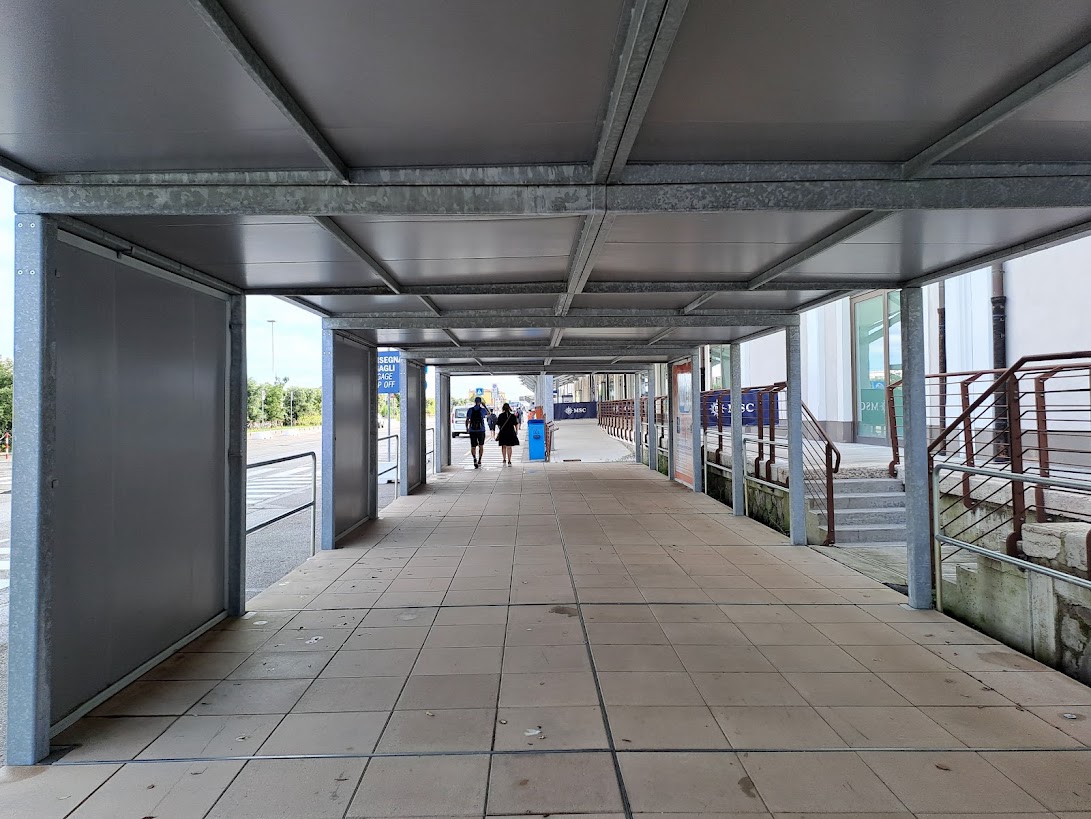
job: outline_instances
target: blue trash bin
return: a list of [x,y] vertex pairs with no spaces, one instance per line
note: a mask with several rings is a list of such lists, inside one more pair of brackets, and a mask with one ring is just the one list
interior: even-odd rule
[[528,421],[527,425],[528,447],[528,457],[530,461],[545,461],[546,457],[546,442],[545,421],[543,420],[533,419]]

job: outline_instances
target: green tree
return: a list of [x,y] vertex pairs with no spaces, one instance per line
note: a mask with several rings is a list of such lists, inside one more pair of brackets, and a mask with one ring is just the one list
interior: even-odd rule
[[248,378],[247,383],[247,416],[248,424],[254,425],[263,419],[261,400],[261,387],[256,380],[252,378]]
[[284,423],[286,415],[285,400],[285,380],[262,385],[264,392],[264,399],[265,421],[274,426]]
[[8,358],[0,359],[0,434],[11,432],[13,417],[13,361]]

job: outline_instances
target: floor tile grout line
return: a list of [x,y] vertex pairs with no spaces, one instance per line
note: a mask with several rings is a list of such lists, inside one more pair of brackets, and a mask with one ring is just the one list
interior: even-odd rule
[[[577,755],[591,753],[612,753],[607,746],[581,748],[486,750],[409,751],[389,752],[312,754],[260,754],[244,755],[85,760],[70,761],[58,760],[28,767],[81,767],[101,765],[199,764],[219,762],[251,762],[318,759],[387,759],[429,757],[505,756]],[[728,754],[878,754],[994,754],[1013,755],[1051,753],[1091,754],[1091,747],[1028,747],[1022,748],[972,747],[937,747],[846,746],[842,747],[735,747],[719,748],[697,747],[627,748],[620,752],[628,754],[700,754],[705,755]]]
[[[493,721],[490,750],[495,750],[497,733],[500,716],[500,699],[503,686],[504,662],[506,651],[508,630],[510,617],[511,584],[514,583],[514,571],[515,561],[513,548],[512,578],[509,583],[508,596],[509,605],[505,606],[505,617],[503,638],[500,655],[500,666],[497,684],[496,703],[493,715]],[[493,758],[490,753],[487,765],[485,784],[483,815],[488,817],[489,797],[491,790],[491,779]]]
[[[576,609],[584,639],[584,644],[601,713],[601,717],[618,786],[623,811],[627,819],[633,819],[633,810],[628,794],[617,750],[609,720],[607,709],[583,611],[580,603],[570,556],[565,542],[563,530],[560,530],[561,549],[564,556],[572,590],[574,605]],[[551,504],[553,502],[550,492]]]

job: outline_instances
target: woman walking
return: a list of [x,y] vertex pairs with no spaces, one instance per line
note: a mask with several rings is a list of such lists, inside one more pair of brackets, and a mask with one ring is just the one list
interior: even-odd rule
[[521,445],[518,438],[519,421],[518,417],[512,410],[508,403],[504,403],[501,414],[497,417],[496,425],[497,429],[496,439],[501,448],[502,454],[502,462],[508,466],[512,465],[512,455],[513,447]]

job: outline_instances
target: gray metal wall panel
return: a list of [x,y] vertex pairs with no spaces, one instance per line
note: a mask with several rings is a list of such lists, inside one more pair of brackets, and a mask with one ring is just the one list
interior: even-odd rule
[[227,302],[60,243],[57,268],[57,432],[56,539],[53,580],[52,719],[57,720],[225,609]]
[[[335,451],[334,474],[334,497],[335,533],[339,535],[368,515],[367,456],[367,403],[368,385],[366,381],[368,351],[336,334],[334,340],[334,445]],[[373,417],[370,422],[373,427],[375,422]]]

